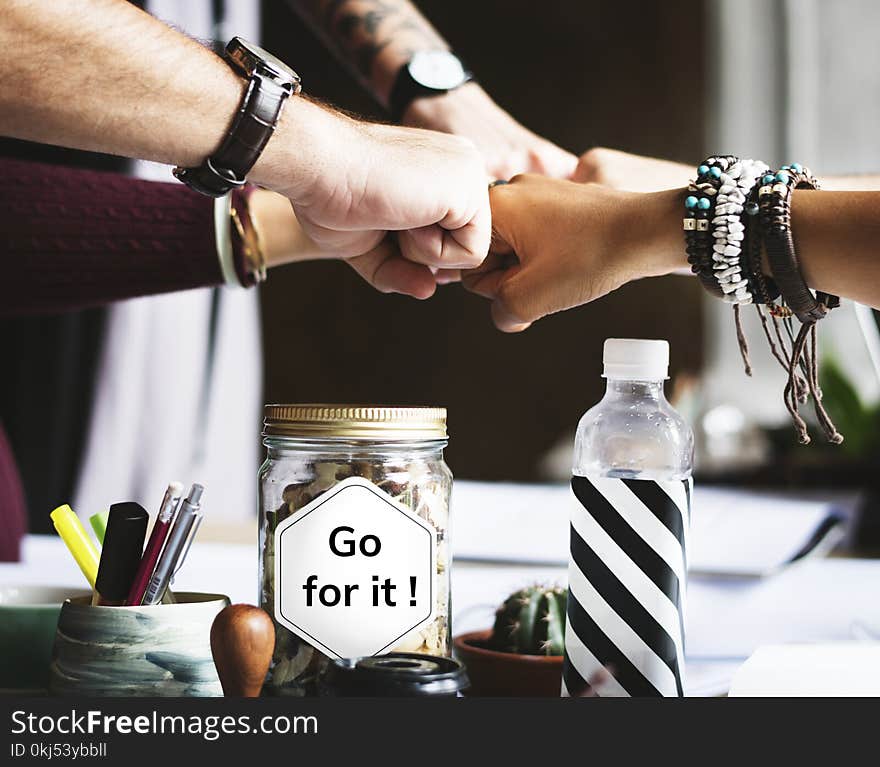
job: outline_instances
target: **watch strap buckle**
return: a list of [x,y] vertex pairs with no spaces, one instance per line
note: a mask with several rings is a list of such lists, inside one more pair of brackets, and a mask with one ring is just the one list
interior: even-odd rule
[[200,166],[189,168],[175,167],[172,172],[175,177],[196,191],[215,198],[220,197],[227,193],[230,189],[243,187],[247,179],[240,179],[229,169],[215,167],[210,156]]

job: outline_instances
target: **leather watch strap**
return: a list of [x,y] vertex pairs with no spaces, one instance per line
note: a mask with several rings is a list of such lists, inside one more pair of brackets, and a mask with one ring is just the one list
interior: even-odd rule
[[244,184],[248,173],[257,160],[273,132],[285,100],[292,92],[291,87],[279,84],[268,78],[255,76],[249,80],[248,87],[224,141],[215,154],[198,167],[174,169],[174,175],[195,190],[212,197],[218,197]]
[[392,119],[396,122],[402,122],[404,114],[412,102],[417,98],[424,96],[438,96],[449,91],[428,88],[417,82],[409,72],[408,64],[399,70],[389,95],[389,109]]

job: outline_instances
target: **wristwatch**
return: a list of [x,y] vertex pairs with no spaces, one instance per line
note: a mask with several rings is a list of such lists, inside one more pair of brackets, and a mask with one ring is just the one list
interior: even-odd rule
[[394,120],[399,122],[408,107],[416,98],[441,95],[457,88],[473,79],[459,58],[449,51],[439,50],[419,51],[400,70],[392,87],[389,99],[389,108]]
[[248,87],[226,137],[218,150],[199,166],[191,168],[174,168],[173,175],[194,190],[211,197],[220,197],[235,188],[243,186],[249,173],[272,135],[280,117],[285,100],[301,91],[300,77],[282,62],[259,47],[236,36],[227,45],[225,51],[227,61],[234,70],[248,80]]

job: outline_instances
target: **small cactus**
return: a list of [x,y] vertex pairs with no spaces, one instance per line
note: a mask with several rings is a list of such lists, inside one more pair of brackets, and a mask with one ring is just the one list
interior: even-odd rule
[[564,635],[566,612],[567,589],[535,585],[515,592],[496,610],[496,618],[488,645],[491,649],[504,652],[535,655],[562,655],[564,651]]

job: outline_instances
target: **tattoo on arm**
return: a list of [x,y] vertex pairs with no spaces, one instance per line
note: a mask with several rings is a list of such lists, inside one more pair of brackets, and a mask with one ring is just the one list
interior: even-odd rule
[[353,65],[360,76],[370,82],[377,56],[387,48],[399,53],[402,60],[416,50],[443,49],[448,47],[442,38],[421,15],[409,0],[288,0],[344,60]]

